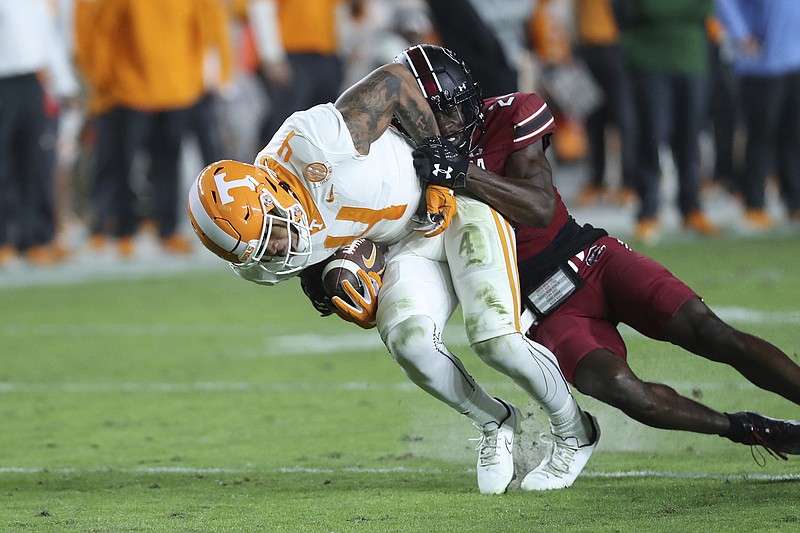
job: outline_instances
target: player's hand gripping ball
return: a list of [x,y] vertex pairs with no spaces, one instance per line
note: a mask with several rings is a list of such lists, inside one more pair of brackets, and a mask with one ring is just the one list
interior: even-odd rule
[[375,318],[377,307],[377,296],[382,283],[381,277],[385,267],[385,248],[377,245],[366,239],[358,239],[334,253],[322,269],[322,284],[326,293],[330,298],[334,312],[345,320],[352,322],[365,329],[369,329],[375,326]]

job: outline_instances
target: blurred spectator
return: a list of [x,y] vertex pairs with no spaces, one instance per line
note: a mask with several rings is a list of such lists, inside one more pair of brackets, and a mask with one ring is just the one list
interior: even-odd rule
[[[209,11],[202,21],[203,25],[200,29],[205,47],[203,67],[204,94],[187,110],[184,140],[196,143],[200,158],[199,168],[226,157],[222,143],[220,123],[217,118],[217,103],[220,93],[226,89],[231,80],[232,62],[231,39],[229,33],[229,10],[222,0],[210,0],[204,4]],[[170,142],[164,142],[165,128],[160,127],[158,119],[149,134],[146,151],[152,162],[162,161],[171,156],[163,152],[170,146]],[[150,201],[145,203],[141,215],[147,219],[153,217],[153,213],[147,210],[158,207],[158,199],[163,195],[153,189],[152,184],[169,185],[157,178],[158,164],[149,164],[147,172],[146,188],[150,189]]]
[[224,158],[223,148],[216,111],[218,99],[221,93],[228,89],[232,81],[233,61],[232,42],[230,32],[229,6],[225,4],[225,0],[212,0],[206,4],[211,11],[204,17],[202,30],[205,52],[203,63],[204,95],[190,108],[188,120],[188,132],[196,139],[202,160],[203,166]]
[[63,257],[63,252],[55,241],[56,231],[54,200],[55,126],[60,102],[75,98],[79,88],[71,69],[66,44],[56,25],[57,13],[46,0],[0,0],[0,185],[4,193],[0,196],[0,264],[5,264],[21,251],[30,262],[47,264]]
[[226,82],[214,102],[215,112],[224,158],[240,160],[248,158],[260,149],[259,129],[267,107],[267,99],[259,73],[259,62],[253,32],[248,13],[250,0],[223,0],[226,8],[233,61],[231,71],[230,82]]
[[346,73],[344,86],[351,86],[380,65],[392,62],[399,53],[415,44],[438,42],[425,0],[374,0],[366,3],[364,14],[358,20],[353,20],[343,28],[344,44],[346,55]]
[[[80,91],[70,99],[70,105],[60,106],[57,120],[51,122],[56,122],[55,171],[54,204],[58,241],[70,241],[70,230],[81,225],[75,223],[79,213],[78,206],[84,197],[80,181],[81,176],[76,176],[81,153],[80,134],[84,123],[85,113]],[[66,47],[67,57],[71,63],[74,58],[74,0],[48,0],[57,14],[57,29]],[[70,63],[70,68],[74,71],[74,65]]]
[[586,157],[588,150],[585,122],[588,115],[598,107],[602,98],[600,89],[584,63],[573,56],[575,14],[572,0],[539,0],[528,24],[528,34],[540,66],[539,77],[536,90],[548,103],[553,113],[559,133],[554,140],[555,155],[560,162],[576,162]]
[[676,169],[678,182],[678,206],[685,228],[701,234],[714,235],[720,232],[719,227],[710,221],[701,209],[699,191],[700,164],[699,141],[707,113],[708,79],[708,43],[705,26],[707,17],[713,12],[713,0],[625,0],[623,19],[621,24],[623,51],[631,74],[637,123],[637,188],[640,204],[634,238],[651,244],[659,238],[660,172],[659,150],[665,142],[669,144]]
[[360,16],[363,0],[250,0],[248,16],[253,28],[261,67],[261,72],[269,100],[269,107],[260,132],[261,146],[265,144],[289,115],[298,110],[306,109],[316,104],[334,101],[341,92],[344,75],[344,65],[339,54],[340,40],[338,29],[342,23],[342,18]]
[[717,0],[716,4],[718,15],[730,34],[736,49],[734,67],[741,80],[740,88],[743,118],[748,135],[742,183],[746,209],[745,220],[753,229],[769,229],[774,223],[765,210],[765,179],[773,169],[777,171],[782,198],[791,221],[800,221],[800,40],[798,32],[800,25],[800,2],[793,0],[754,1],[750,0]]
[[473,7],[480,17],[497,38],[504,55],[506,61],[516,73],[515,90],[520,90],[524,83],[528,83],[535,74],[530,40],[527,31],[526,25],[533,15],[534,8],[539,0],[469,0]]
[[[518,86],[517,70],[509,60],[496,33],[481,16],[470,0],[427,0],[434,26],[443,46],[452,50],[470,66],[471,74],[480,85],[485,96],[497,96],[516,91]],[[516,2],[511,1],[505,6],[506,2],[492,2],[500,10],[513,6]]]
[[226,23],[218,0],[78,0],[76,7],[76,58],[91,89],[90,109],[96,113],[97,140],[93,192],[94,218],[91,243],[95,248],[103,243],[103,235],[110,230],[118,239],[118,251],[123,257],[135,253],[135,237],[142,214],[132,180],[134,163],[153,137],[149,177],[152,183],[152,213],[163,249],[170,252],[185,253],[191,250],[190,242],[177,230],[178,214],[183,212],[179,198],[181,146],[192,111],[207,92],[205,63],[209,48],[223,49],[226,45],[217,41],[225,32],[217,27]]
[[113,106],[111,95],[92,85],[93,69],[108,69],[110,49],[103,50],[96,44],[94,29],[97,24],[101,9],[109,0],[75,0],[73,32],[74,57],[86,87],[87,97],[85,122],[80,139],[82,150],[82,157],[80,163],[81,179],[87,182],[85,189],[88,199],[83,209],[88,221],[91,248],[100,249],[105,244],[107,234],[113,230],[114,210],[115,170],[114,151],[120,142],[112,126],[111,110]]
[[[611,199],[615,204],[628,205],[635,200],[635,143],[632,93],[620,43],[619,30],[613,5],[620,0],[576,0],[576,53],[585,63],[602,92],[603,97],[599,106],[586,117],[586,132],[588,144],[590,171],[589,182],[579,193],[576,200],[577,206],[587,206],[603,200]],[[611,126],[616,128],[620,162],[619,189],[612,195],[607,178],[607,155],[612,149],[609,138]]]
[[716,16],[708,17],[706,26],[710,44],[710,72],[711,80],[709,116],[714,148],[713,174],[709,186],[716,186],[731,193],[740,194],[741,188],[739,183],[740,173],[738,169],[739,159],[736,155],[735,147],[741,128],[741,114],[740,110],[738,82],[733,67],[734,54],[730,37]]

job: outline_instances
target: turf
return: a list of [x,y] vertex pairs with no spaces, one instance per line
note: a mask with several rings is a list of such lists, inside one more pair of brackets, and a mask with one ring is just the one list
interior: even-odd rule
[[[334,317],[318,318],[293,281],[268,290],[239,280],[223,268],[190,273],[0,289],[0,531],[326,532],[539,531],[796,531],[800,526],[800,459],[754,461],[749,448],[715,437],[651,429],[629,420],[616,410],[576,393],[581,404],[599,418],[604,436],[584,475],[569,490],[540,494],[524,493],[515,488],[499,498],[478,495],[474,477],[474,430],[468,422],[412,386],[380,344],[375,331],[365,332]],[[705,297],[710,306],[741,328],[771,340],[797,360],[800,313],[800,240],[790,238],[673,242],[648,250]],[[800,418],[798,406],[753,387],[731,370],[624,330],[633,367],[645,378],[668,383],[677,390],[723,411],[753,409],[777,417]],[[520,455],[533,461],[542,449],[535,436],[545,426],[541,414],[508,379],[487,368],[469,352],[455,320],[446,336],[468,368],[491,392],[523,405],[528,416]]]

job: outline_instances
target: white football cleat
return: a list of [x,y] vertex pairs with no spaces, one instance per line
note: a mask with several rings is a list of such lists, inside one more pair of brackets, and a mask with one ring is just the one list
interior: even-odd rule
[[570,487],[582,471],[597,445],[600,435],[600,431],[596,418],[586,412],[592,429],[592,435],[587,444],[580,445],[578,437],[572,436],[563,437],[554,434],[551,438],[547,435],[541,436],[552,442],[551,446],[541,463],[533,470],[526,475],[521,484],[521,489],[528,491],[555,490]]
[[482,427],[476,426],[481,432],[476,448],[479,452],[477,467],[477,476],[479,489],[481,494],[504,494],[515,475],[512,453],[515,435],[518,430],[521,417],[519,410],[509,403],[499,400],[507,407],[509,415],[499,424],[492,422]]

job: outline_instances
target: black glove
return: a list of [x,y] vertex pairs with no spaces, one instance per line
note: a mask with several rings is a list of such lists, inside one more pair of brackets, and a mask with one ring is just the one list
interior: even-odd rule
[[417,174],[424,183],[447,187],[455,190],[465,188],[469,163],[468,158],[460,154],[453,143],[442,137],[436,136],[426,138],[412,153],[414,166]]
[[331,300],[327,295],[323,287],[321,272],[325,261],[307,268],[301,272],[299,276],[302,290],[309,299],[314,307],[320,314],[320,316],[328,316],[334,313],[332,306]]

